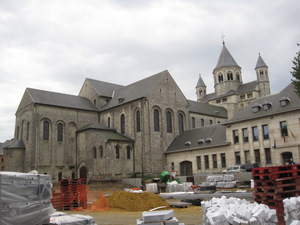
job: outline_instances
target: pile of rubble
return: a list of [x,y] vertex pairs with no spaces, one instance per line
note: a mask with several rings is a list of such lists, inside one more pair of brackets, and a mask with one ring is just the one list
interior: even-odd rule
[[220,198],[213,198],[209,201],[201,202],[202,207],[203,217],[203,224],[207,225],[224,224],[245,224],[258,225],[263,224],[276,225],[278,221],[275,209],[271,209],[267,206],[263,204],[251,203],[244,199],[240,199],[232,197],[228,198],[224,196]]
[[300,196],[296,197],[294,197],[288,198],[283,200],[284,207],[285,219],[287,225],[291,224],[296,225],[300,225]]

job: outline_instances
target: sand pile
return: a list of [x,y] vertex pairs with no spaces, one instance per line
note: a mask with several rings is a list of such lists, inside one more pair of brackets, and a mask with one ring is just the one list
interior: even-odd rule
[[158,207],[163,206],[169,207],[169,203],[168,203],[161,197],[151,192],[135,193],[124,191],[121,190],[111,195],[106,197],[110,208],[118,208],[123,209],[129,211],[147,211],[154,208]]

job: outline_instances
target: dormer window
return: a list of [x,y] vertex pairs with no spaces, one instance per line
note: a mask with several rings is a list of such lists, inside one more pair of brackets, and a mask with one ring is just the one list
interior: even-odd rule
[[211,143],[212,142],[212,138],[206,138],[205,142],[207,143]]
[[291,100],[287,97],[282,97],[280,101],[278,102],[280,102],[280,106],[283,107],[285,107],[290,101]]
[[262,107],[264,111],[270,109],[272,105],[272,103],[268,101],[265,101],[262,105]]
[[261,111],[259,110],[263,107],[259,104],[257,103],[255,103],[253,107],[252,105],[252,112],[257,113],[255,112]]
[[198,142],[198,144],[203,144],[204,143],[204,139],[199,139]]
[[124,98],[119,98],[118,101],[120,103],[124,102]]
[[186,141],[185,144],[185,146],[190,146],[191,145],[191,141]]

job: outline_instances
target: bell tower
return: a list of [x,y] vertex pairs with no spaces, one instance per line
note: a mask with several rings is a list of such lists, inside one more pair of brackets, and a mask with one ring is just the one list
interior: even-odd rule
[[206,94],[206,86],[201,76],[201,75],[200,73],[199,77],[196,87],[197,100],[198,102],[202,100],[202,99]]
[[259,52],[259,56],[256,65],[255,70],[256,70],[258,86],[259,90],[259,96],[261,97],[265,96],[270,95],[270,84],[269,80],[268,67],[264,61]]

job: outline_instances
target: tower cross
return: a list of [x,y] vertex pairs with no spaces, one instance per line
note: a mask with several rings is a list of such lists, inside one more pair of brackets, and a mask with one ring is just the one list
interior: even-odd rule
[[223,39],[223,46],[225,43],[225,39],[224,41],[225,36],[222,31],[222,35],[223,36],[219,37]]

